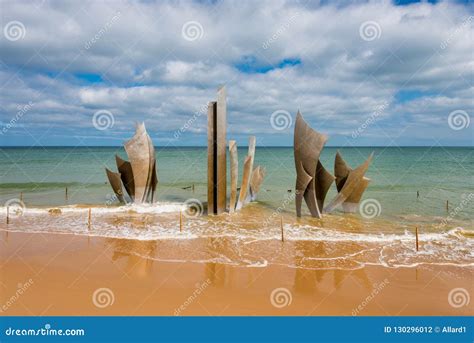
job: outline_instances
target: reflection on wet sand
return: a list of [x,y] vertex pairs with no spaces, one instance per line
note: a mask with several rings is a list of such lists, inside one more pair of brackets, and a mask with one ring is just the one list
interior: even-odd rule
[[304,267],[309,263],[305,263],[310,259],[320,259],[324,261],[324,258],[328,256],[328,253],[326,247],[328,244],[323,242],[308,244],[308,242],[295,242],[295,265],[300,267],[295,269],[294,284],[294,291],[304,294],[311,294],[318,291],[318,284],[322,284],[325,278],[328,279],[332,274],[334,288],[339,289],[347,277],[351,277],[357,280],[358,283],[366,289],[370,289],[371,287],[370,281],[364,269],[356,269],[349,273],[345,270],[336,268],[328,269],[321,264],[322,269],[314,269],[314,265],[307,269]]
[[[296,267],[294,281],[294,291],[301,293],[314,293],[317,289],[317,284],[321,282],[324,276],[329,271],[323,269],[319,270],[299,268]],[[295,264],[298,266],[303,266],[307,257],[320,257],[324,256],[324,243],[312,244],[311,247],[302,242],[295,242]]]
[[[370,295],[376,296],[376,300],[369,302],[359,315],[384,315],[388,314],[411,315],[472,315],[472,304],[457,309],[449,305],[447,297],[453,287],[463,287],[472,295],[472,268],[436,265],[419,267],[419,280],[415,281],[415,268],[389,268],[371,265],[352,270],[341,268],[344,264],[331,263],[331,255],[338,261],[342,250],[345,257],[350,249],[355,250],[354,246],[339,242],[287,241],[270,240],[248,243],[229,238],[206,238],[187,240],[162,240],[144,241],[91,237],[91,244],[87,246],[87,237],[72,235],[49,235],[42,240],[42,235],[10,232],[8,242],[2,241],[0,272],[3,277],[4,291],[0,293],[0,303],[6,303],[17,290],[18,283],[33,278],[35,284],[8,310],[7,315],[107,315],[172,315],[184,304],[188,304],[180,315],[350,315]],[[102,287],[110,288],[115,297],[114,305],[105,309],[97,308],[91,300],[92,292]],[[259,255],[272,262],[266,266],[254,267],[238,264],[222,263],[215,259],[219,255],[226,262],[228,257],[252,259]],[[282,308],[274,306],[271,301],[272,291],[285,287],[291,294],[291,305]],[[175,259],[184,257],[190,259],[186,262]],[[38,275],[32,275],[33,269]]]
[[372,289],[372,285],[373,286],[366,273],[365,269],[357,269],[353,271],[352,271],[351,275],[356,278],[359,282],[359,284],[363,286],[366,290],[368,290]]
[[[445,231],[424,226],[419,238],[421,245],[420,252],[415,251],[415,238],[412,230],[405,225],[382,218],[366,219],[357,214],[327,215],[321,220],[305,216],[297,219],[286,209],[277,213],[259,203],[251,203],[237,213],[218,216],[185,218],[182,231],[179,224],[179,214],[172,205],[158,205],[154,207],[129,208],[125,207],[93,209],[91,229],[87,227],[87,211],[77,207],[62,208],[60,215],[50,216],[47,209],[31,209],[8,226],[0,222],[0,229],[22,232],[58,233],[124,239],[129,243],[116,243],[120,253],[148,258],[156,261],[214,263],[251,267],[264,267],[272,264],[313,270],[336,269],[358,269],[370,264],[397,268],[425,264],[473,266],[474,240],[469,230],[462,227],[446,227]],[[144,262],[128,257],[135,262],[129,262],[129,268]],[[280,220],[282,220],[285,242],[281,242]],[[159,245],[161,249],[144,249],[148,244]]]
[[[209,279],[214,286],[232,286],[233,282],[233,270],[231,269],[228,270],[224,264],[217,263],[213,262],[209,262],[205,264],[205,280]],[[230,250],[230,242],[221,240],[220,238],[209,237],[205,246],[205,248],[210,256],[217,258],[223,254],[224,249]]]
[[354,269],[349,273],[345,270],[340,269],[336,269],[332,270],[333,274],[333,284],[336,289],[339,289],[344,282],[347,277],[350,277],[356,281],[358,285],[362,286],[365,289],[369,290],[372,286],[370,281],[366,273],[364,267],[359,269]]
[[205,280],[209,279],[213,285],[217,287],[221,286],[221,287],[226,285],[226,270],[225,265],[210,262],[205,264]]
[[126,259],[125,267],[125,271],[128,276],[135,276],[141,278],[145,277],[151,274],[154,260],[150,257],[154,257],[158,242],[156,241],[140,241],[134,240],[112,239],[106,239],[104,244],[110,246],[113,250],[112,257],[112,261],[116,262],[122,259]]

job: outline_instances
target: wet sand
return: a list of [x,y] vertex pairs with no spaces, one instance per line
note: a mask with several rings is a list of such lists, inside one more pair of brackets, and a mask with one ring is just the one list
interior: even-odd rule
[[[202,315],[206,316],[253,315],[362,315],[474,315],[474,300],[458,308],[449,304],[448,295],[454,288],[464,288],[470,295],[474,294],[474,268],[437,265],[425,265],[414,268],[389,268],[381,266],[367,266],[355,270],[294,268],[282,265],[271,265],[263,267],[238,266],[208,262],[163,262],[133,254],[126,251],[145,251],[161,248],[149,241],[143,241],[61,234],[25,233],[0,231],[0,315]],[[200,246],[197,242],[194,248],[199,250]]]

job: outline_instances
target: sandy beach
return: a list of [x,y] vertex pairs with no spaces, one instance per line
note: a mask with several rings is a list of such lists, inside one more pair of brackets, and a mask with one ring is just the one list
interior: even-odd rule
[[2,1],[0,46],[0,342],[61,341],[116,342],[352,342],[467,342],[474,343],[474,141],[473,70],[474,0],[294,1],[165,0],[153,1]]
[[438,266],[419,266],[415,268],[390,268],[379,266],[368,266],[354,270],[332,269],[317,270],[274,265],[263,267],[236,266],[217,263],[177,262],[162,262],[132,254],[124,253],[123,247],[139,251],[156,248],[155,242],[58,234],[33,234],[2,231],[0,257],[1,290],[0,295],[1,315],[51,316],[56,315],[202,315],[206,316],[275,315],[326,315],[361,316],[384,315],[472,315],[474,311],[473,303],[458,307],[452,305],[448,299],[449,293],[455,288],[463,288],[473,295],[472,279],[474,271],[472,267]]
[[[82,149],[56,148],[52,149],[3,149],[13,161],[22,161],[28,168],[5,162],[0,197],[4,204],[0,211],[0,315],[131,316],[149,315],[166,316],[382,316],[441,315],[458,316],[473,315],[474,237],[472,230],[472,193],[466,191],[472,151],[466,148],[438,149],[417,148],[395,149],[376,148],[376,164],[371,177],[374,181],[364,198],[370,206],[361,206],[356,213],[324,213],[322,218],[312,218],[306,205],[299,219],[295,213],[295,176],[291,166],[294,162],[292,148],[258,148],[256,156],[269,172],[257,199],[233,214],[208,215],[205,148],[161,149],[158,153],[160,182],[157,201],[152,204],[119,204],[105,178],[102,161],[113,164],[115,148],[86,148]],[[343,150],[354,166],[371,153],[372,148]],[[333,148],[322,160],[329,167],[337,150]],[[336,188],[332,187],[327,199],[336,197]],[[409,170],[410,180],[400,174],[400,170]],[[184,159],[193,171],[182,169]],[[466,160],[459,168],[452,169],[459,160]],[[49,165],[58,166],[49,173],[44,170]],[[90,161],[90,151],[100,158]],[[245,148],[238,156],[245,157]]]

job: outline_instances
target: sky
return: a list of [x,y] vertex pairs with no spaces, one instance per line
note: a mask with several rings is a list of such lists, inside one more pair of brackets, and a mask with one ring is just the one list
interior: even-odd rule
[[410,1],[281,1],[60,1],[35,0],[31,1],[0,1],[0,146],[73,146],[120,145],[133,135],[135,122],[144,121],[155,146],[203,146],[207,144],[207,102],[215,100],[218,87],[227,85],[227,139],[236,139],[239,145],[246,145],[249,135],[256,135],[258,146],[292,146],[294,122],[298,109],[313,128],[329,136],[327,146],[473,146],[474,80],[474,3],[467,1],[414,2]]

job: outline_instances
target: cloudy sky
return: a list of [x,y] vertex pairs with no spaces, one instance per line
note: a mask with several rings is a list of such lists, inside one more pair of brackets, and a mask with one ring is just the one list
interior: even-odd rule
[[351,146],[378,145],[390,146],[403,145],[474,145],[473,117],[474,23],[474,4],[467,2],[423,2],[419,3],[382,1],[373,2],[269,1],[58,1],[36,0],[32,1],[1,1],[0,16],[0,145],[120,145],[133,134],[135,121],[144,121],[155,145],[205,145],[207,121],[206,104],[214,99],[219,85],[226,84],[228,94],[228,138],[245,145],[249,134],[256,134],[261,145],[292,145],[293,123],[298,109],[314,128],[329,135],[328,145]]

